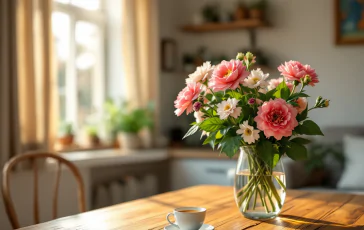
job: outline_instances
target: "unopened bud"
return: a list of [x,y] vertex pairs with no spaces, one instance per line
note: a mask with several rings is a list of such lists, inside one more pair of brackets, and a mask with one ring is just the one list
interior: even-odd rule
[[321,101],[322,100],[322,96],[319,96],[316,100],[316,105],[318,105]]
[[245,56],[250,63],[254,58],[254,56],[251,52],[247,52]]
[[244,59],[244,53],[239,52],[236,57],[237,60],[243,61]]
[[251,98],[249,99],[248,100],[248,104],[251,105],[255,104],[256,100],[255,98]]
[[310,76],[308,75],[307,74],[304,78],[303,83],[305,85],[307,85],[312,81]]
[[329,107],[329,100],[325,100],[324,105],[324,107]]
[[198,111],[200,110],[202,105],[200,101],[199,103],[198,101],[194,103],[193,106],[193,110],[197,112]]

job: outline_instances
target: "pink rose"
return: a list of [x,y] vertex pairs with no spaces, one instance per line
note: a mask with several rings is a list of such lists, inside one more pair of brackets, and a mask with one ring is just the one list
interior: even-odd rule
[[239,87],[239,84],[243,84],[245,78],[250,74],[247,70],[246,72],[246,67],[242,65],[241,61],[237,60],[233,60],[229,61],[222,61],[214,70],[211,78],[209,83],[209,87],[211,87],[213,91],[223,91],[227,89],[235,89]]
[[257,128],[263,131],[266,137],[268,138],[272,136],[276,139],[280,141],[283,136],[287,137],[291,136],[294,129],[298,124],[296,118],[297,114],[297,110],[291,105],[287,104],[285,100],[279,98],[279,99],[272,100],[265,102],[262,106],[258,108],[258,115],[254,119],[257,123]]
[[309,75],[311,79],[310,83],[308,83],[310,84],[308,85],[315,86],[315,84],[319,82],[318,77],[317,73],[316,75],[315,69],[311,68],[311,66],[309,65],[304,65],[303,68],[306,73],[306,75]]
[[300,81],[300,79],[306,76],[306,72],[304,70],[303,66],[300,62],[290,60],[292,61],[286,62],[285,62],[284,66],[283,64],[278,67],[278,71],[282,73],[280,74],[285,77],[288,80],[294,81],[295,80]]
[[[275,79],[271,79],[268,83],[268,90],[271,90],[277,88],[279,84],[283,81],[283,80],[282,76],[281,78]],[[286,84],[288,88],[292,91],[293,87],[293,84],[290,82],[286,81]]]
[[185,88],[178,94],[177,98],[174,102],[174,105],[176,109],[175,112],[176,115],[179,116],[186,110],[187,114],[191,113],[193,110],[193,100],[197,99],[201,91],[201,83],[189,82]]
[[299,105],[294,107],[296,108],[298,113],[300,114],[306,109],[307,105],[307,99],[302,97],[301,97],[297,99],[296,102]]

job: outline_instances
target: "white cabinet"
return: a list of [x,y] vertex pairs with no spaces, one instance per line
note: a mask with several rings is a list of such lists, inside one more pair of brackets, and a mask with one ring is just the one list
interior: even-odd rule
[[236,168],[236,160],[224,159],[210,159],[188,158],[176,158],[171,161],[172,182],[171,186],[173,190],[179,189],[191,186],[203,184],[228,185],[232,185],[232,181],[227,176],[229,170]]

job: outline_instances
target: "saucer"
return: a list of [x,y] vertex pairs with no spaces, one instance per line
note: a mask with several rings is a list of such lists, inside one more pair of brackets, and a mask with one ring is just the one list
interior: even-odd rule
[[[207,224],[203,224],[200,228],[199,230],[214,230],[214,227],[211,225]],[[172,225],[169,225],[165,227],[164,230],[178,230],[180,229]]]

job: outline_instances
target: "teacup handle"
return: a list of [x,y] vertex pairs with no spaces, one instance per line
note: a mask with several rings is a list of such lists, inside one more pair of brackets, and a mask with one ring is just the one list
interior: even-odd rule
[[178,228],[179,228],[179,226],[171,222],[169,218],[171,216],[169,215],[174,215],[174,213],[168,213],[166,217],[167,221],[172,225]]

